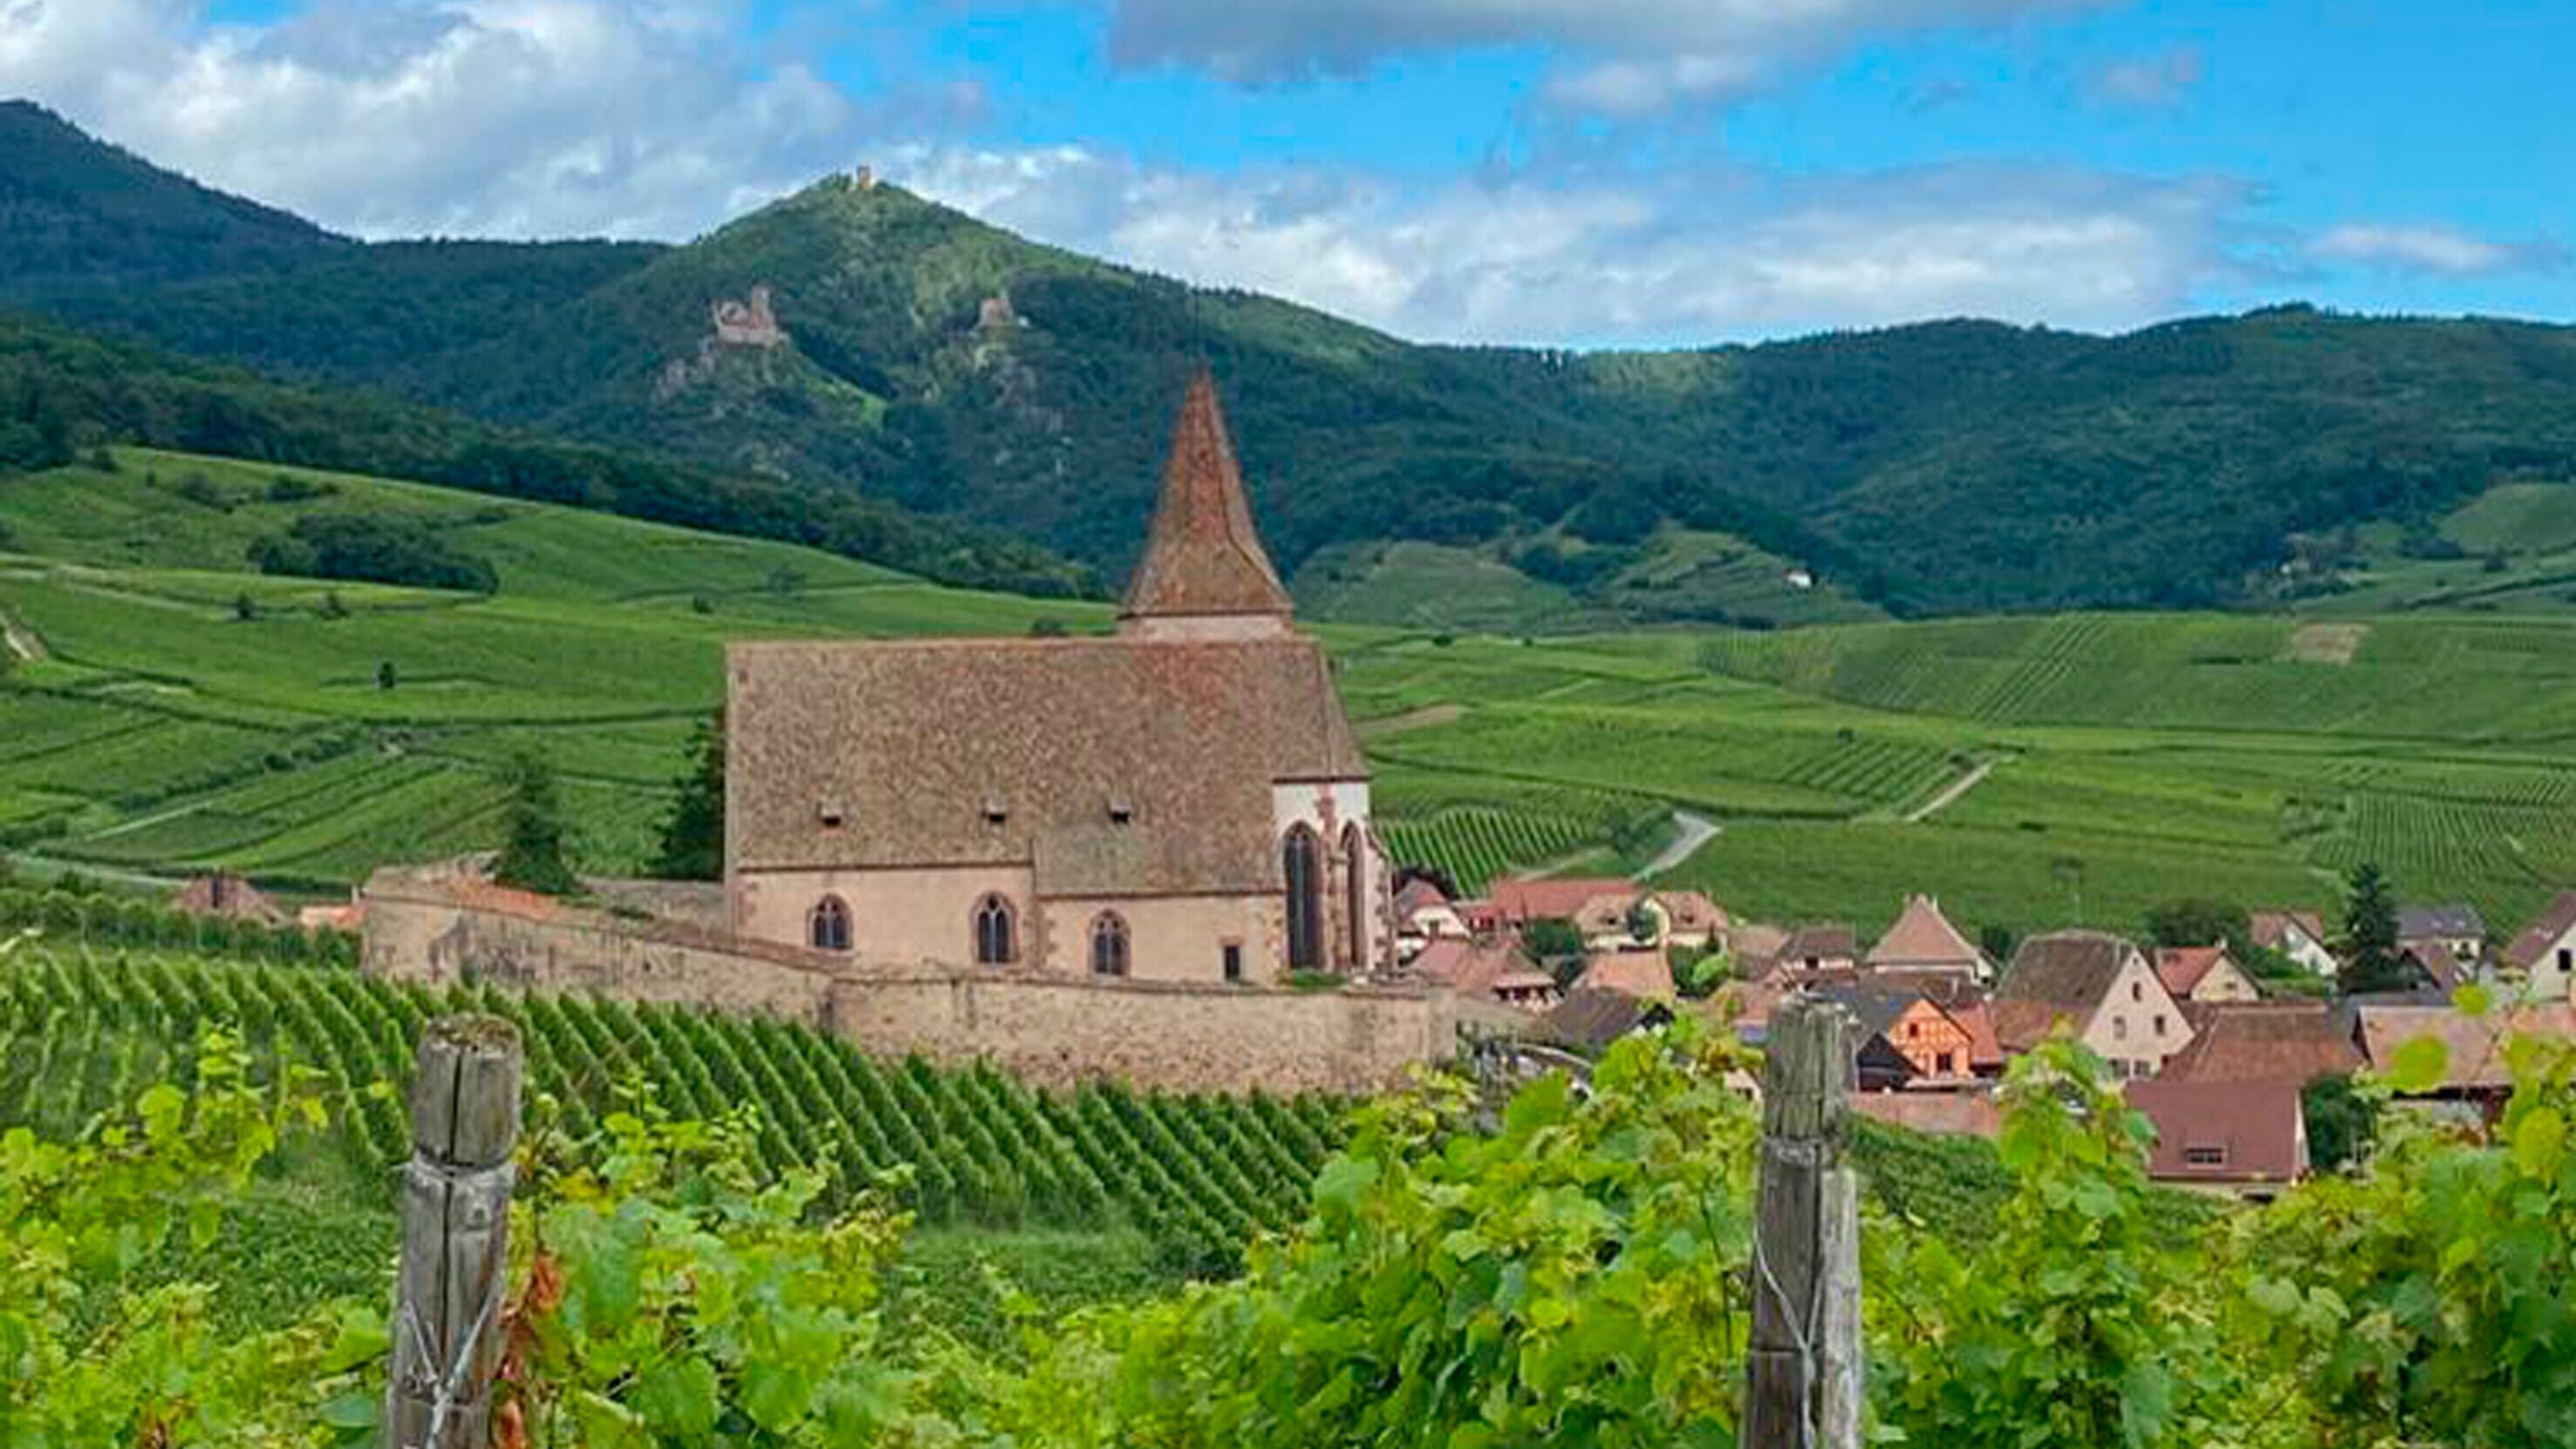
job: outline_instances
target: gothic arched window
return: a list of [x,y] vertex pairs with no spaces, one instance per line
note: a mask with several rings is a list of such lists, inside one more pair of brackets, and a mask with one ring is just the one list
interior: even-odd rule
[[1320,846],[1314,831],[1302,823],[1291,827],[1283,846],[1283,870],[1286,887],[1288,963],[1291,970],[1315,970],[1323,968],[1324,940],[1322,902],[1323,877]]
[[978,965],[996,966],[1013,964],[1018,959],[1015,914],[1008,900],[997,894],[988,894],[979,901],[973,914],[974,958]]
[[837,896],[827,895],[814,906],[809,915],[809,943],[814,949],[844,953],[852,948],[852,922],[848,906]]
[[1346,926],[1349,966],[1355,972],[1364,969],[1368,959],[1369,896],[1367,886],[1367,847],[1365,833],[1354,821],[1343,832],[1343,848],[1345,856]]
[[1124,977],[1129,974],[1130,942],[1127,924],[1117,913],[1104,911],[1093,919],[1090,936],[1090,956],[1092,973],[1099,976]]

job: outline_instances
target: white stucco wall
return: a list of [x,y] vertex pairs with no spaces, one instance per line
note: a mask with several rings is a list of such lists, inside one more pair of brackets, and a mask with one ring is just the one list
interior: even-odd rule
[[2084,1034],[2085,1044],[2131,1076],[2152,1075],[2170,1057],[2188,1045],[2195,1035],[2177,1003],[2158,978],[2142,953],[2130,952]]
[[[1355,972],[1375,971],[1390,964],[1393,932],[1392,871],[1374,827],[1369,784],[1364,780],[1282,782],[1273,786],[1274,836],[1283,841],[1290,830],[1301,823],[1314,830],[1325,849],[1327,868],[1325,921],[1327,937],[1335,946],[1329,958]],[[1363,962],[1342,962],[1342,943],[1348,930],[1345,879],[1341,859],[1345,829],[1354,822],[1359,823],[1367,843],[1364,890],[1367,904],[1363,919]]]

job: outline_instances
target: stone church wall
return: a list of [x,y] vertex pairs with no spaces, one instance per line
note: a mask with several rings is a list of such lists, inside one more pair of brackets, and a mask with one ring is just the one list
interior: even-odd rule
[[436,986],[479,981],[536,991],[587,992],[617,999],[780,1017],[832,1030],[868,1052],[957,1062],[984,1059],[1044,1086],[1107,1078],[1174,1090],[1368,1091],[1394,1083],[1412,1064],[1447,1059],[1456,1049],[1455,1003],[1446,993],[1384,988],[1315,992],[1170,980],[1100,981],[1082,974],[930,967],[871,970],[825,954],[730,937],[688,922],[578,907],[435,870],[386,871],[371,880],[364,894],[365,967],[375,974]]
[[476,980],[543,991],[584,991],[625,1000],[763,1014],[824,1024],[835,963],[813,952],[748,943],[680,921],[640,919],[570,906],[542,897],[431,873],[387,871],[370,881],[364,895],[364,966],[373,973],[435,986]]
[[1416,1063],[1445,1059],[1456,1052],[1456,1021],[1447,994],[1358,988],[1336,992],[1304,992],[1172,982],[1098,983],[1081,978],[928,973],[905,979],[844,978],[833,990],[832,1029],[874,1054],[922,1056],[948,1062],[983,1060],[1039,1085],[1062,1086],[1108,1076],[1140,1086],[1193,1091],[1369,1091],[1393,1085]]

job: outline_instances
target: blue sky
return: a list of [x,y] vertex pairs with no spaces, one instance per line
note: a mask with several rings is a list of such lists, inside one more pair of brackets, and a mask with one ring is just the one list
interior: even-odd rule
[[864,161],[902,183],[1031,235],[1177,275],[1282,293],[1415,337],[1593,346],[1700,343],[1966,314],[2100,330],[2294,297],[2364,311],[2485,312],[2576,320],[2576,197],[2562,153],[2576,109],[2559,71],[2576,50],[2576,5],[2301,0],[2286,4],[2004,0],[867,0],[0,0],[0,93],[30,94],[154,158],[361,234],[692,235],[828,171]]

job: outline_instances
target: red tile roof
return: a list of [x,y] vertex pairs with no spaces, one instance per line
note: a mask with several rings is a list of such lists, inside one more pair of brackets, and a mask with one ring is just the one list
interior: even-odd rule
[[1276,783],[1367,777],[1320,645],[1288,635],[1267,640],[1164,643],[1130,638],[735,643],[729,651],[728,860],[734,870],[1029,864],[1041,895],[1270,892],[1281,884],[1273,796]]
[[2330,944],[2322,918],[2318,913],[2302,911],[2259,911],[2251,913],[2250,926],[2255,944],[2274,950],[2281,949],[2289,927],[2293,925],[2321,946]]
[[2375,1068],[2386,1070],[2405,1043],[2422,1036],[2439,1040],[2445,1048],[2445,1076],[2441,1086],[2449,1090],[2501,1091],[2514,1085],[2505,1060],[2504,1042],[2516,1034],[2576,1039],[2576,1005],[2556,1004],[2493,1011],[2474,1018],[2448,1005],[2357,1003],[2357,1043]]
[[1604,952],[1588,956],[1584,972],[1575,984],[1575,991],[1608,991],[1640,999],[1671,1000],[1676,993],[1666,956],[1660,949]]
[[2402,943],[2400,959],[2413,961],[2435,987],[2446,993],[2461,983],[2468,975],[2460,959],[2447,942],[2438,938],[2423,938]]
[[1856,933],[1850,925],[1838,923],[1813,923],[1799,926],[1777,950],[1777,959],[1784,965],[1802,970],[1809,959],[1817,960],[1822,968],[1829,968],[1835,963],[1856,963],[1858,958]]
[[2158,1138],[2150,1159],[2150,1175],[2161,1180],[2241,1184],[2290,1182],[2306,1174],[2309,1166],[2299,1084],[2292,1082],[2184,1082],[2151,1079],[2130,1082],[2124,1092],[2130,1105],[2154,1122]]
[[1408,919],[1416,912],[1429,907],[1449,904],[1449,898],[1436,884],[1424,877],[1416,876],[1405,883],[1394,895],[1394,903],[1400,919]]
[[2000,1067],[2007,1059],[1996,1025],[1991,1004],[1982,997],[1947,1002],[1943,1007],[1969,1036],[1971,1065],[1977,1068]]
[[1725,927],[1729,920],[1728,913],[1704,892],[1693,890],[1655,891],[1655,899],[1665,907],[1673,930],[1695,932]]
[[1410,969],[1426,979],[1439,982],[1465,995],[1487,995],[1505,978],[1526,972],[1530,964],[1515,950],[1507,946],[1483,944],[1454,937],[1445,937],[1434,941],[1415,957]]
[[1241,615],[1289,615],[1292,606],[1255,529],[1213,379],[1202,369],[1190,382],[1176,425],[1161,497],[1147,547],[1130,580],[1121,617]]
[[2164,1065],[2159,1080],[2234,1083],[2287,1081],[2302,1086],[2316,1078],[2351,1072],[2365,1064],[2350,1035],[2350,1021],[2340,1010],[2324,1002],[2210,1003],[2190,1013],[2196,1034],[2191,1042]]
[[1541,919],[1574,919],[1586,904],[1600,895],[1623,892],[1633,896],[1638,888],[1632,883],[1620,878],[1543,877],[1506,879],[1493,882],[1488,895],[1504,919],[1517,926]]
[[2182,948],[2158,948],[2155,959],[2155,971],[2168,991],[2178,998],[2187,998],[2227,955],[2224,945]]
[[2558,894],[2548,906],[2504,951],[2503,958],[2507,964],[2526,971],[2542,964],[2548,953],[2572,931],[2576,931],[2576,889]]
[[172,909],[191,915],[250,921],[270,925],[285,924],[289,915],[247,879],[233,873],[219,871],[190,880],[169,902]]
[[1909,895],[1897,919],[1869,951],[1866,962],[1875,970],[1979,972],[1985,966],[1984,954],[1964,937],[1940,910],[1935,898],[1919,894]]

